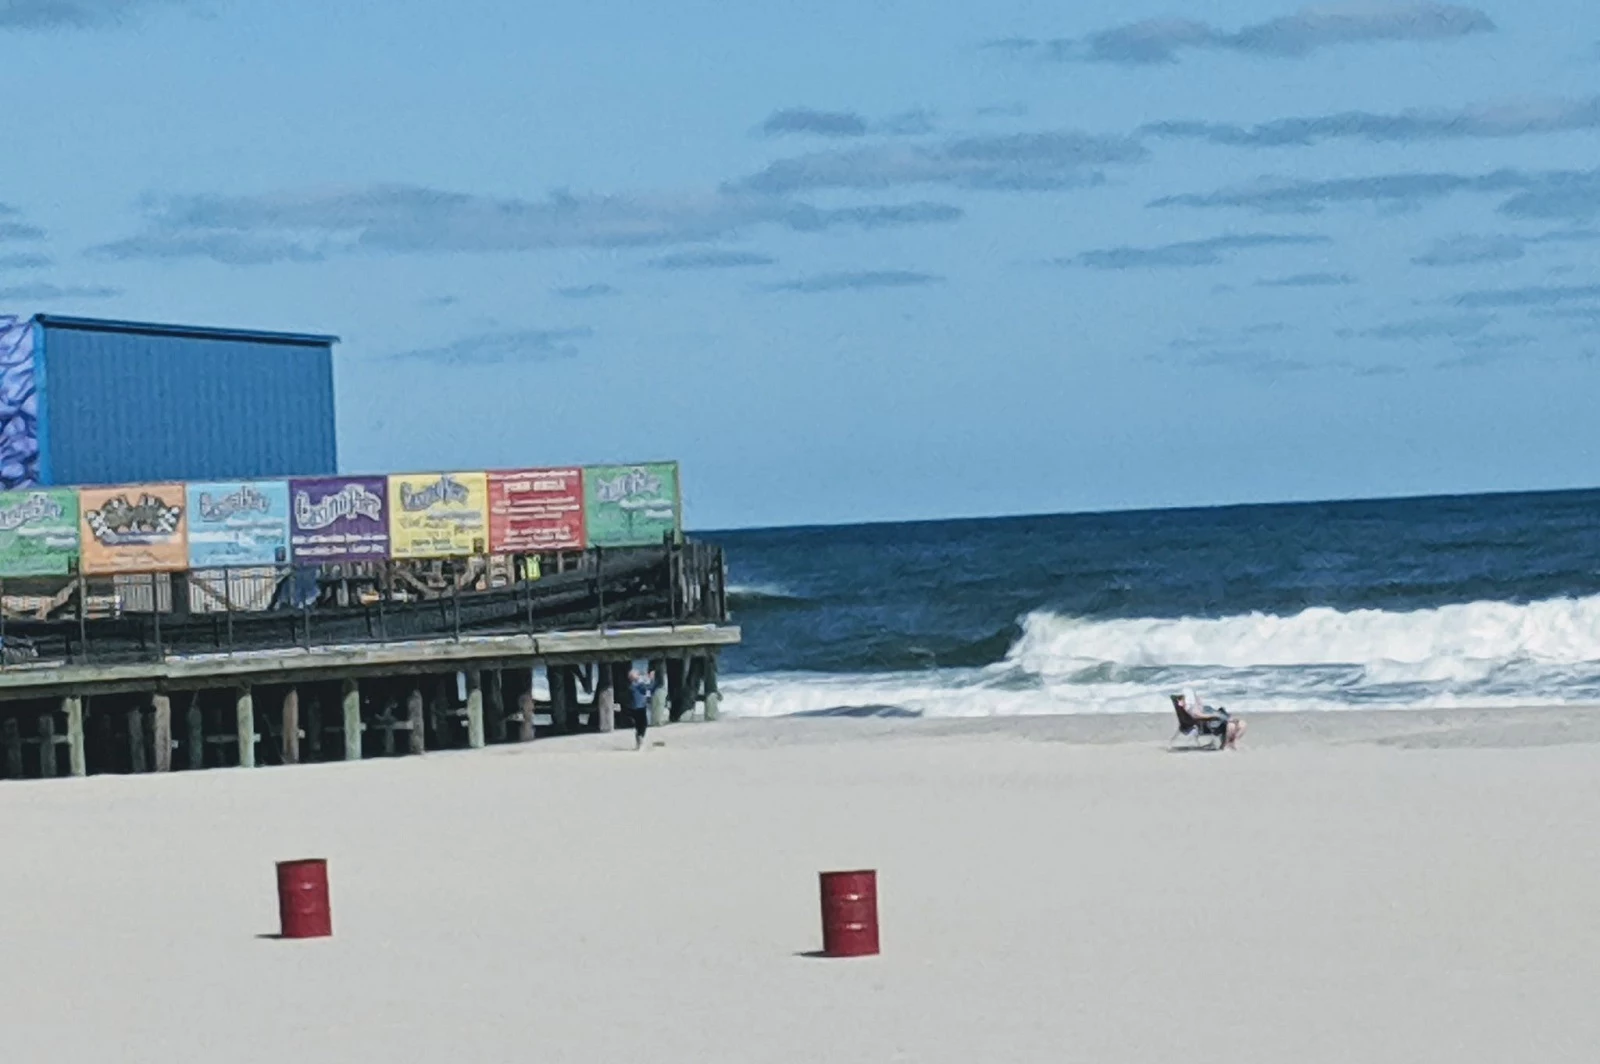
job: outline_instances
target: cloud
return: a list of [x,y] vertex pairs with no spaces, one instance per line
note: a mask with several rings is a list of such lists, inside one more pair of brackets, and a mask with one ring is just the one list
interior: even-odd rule
[[1148,149],[1131,137],[1094,135],[1073,130],[1029,133],[980,135],[952,138],[933,144],[887,144],[858,148],[821,151],[774,161],[762,170],[730,186],[732,190],[784,195],[828,189],[872,190],[922,184],[971,189],[1050,190],[1095,184],[1103,180],[1100,167],[1140,162],[1148,157]]
[[884,270],[826,273],[797,279],[768,286],[767,291],[811,294],[891,288],[916,287],[939,283],[943,278],[937,275],[912,271]]
[[1283,277],[1256,281],[1256,287],[1269,287],[1296,288],[1344,286],[1355,284],[1355,278],[1348,274],[1320,272],[1294,274]]
[[1369,4],[1357,7],[1306,7],[1292,15],[1248,25],[1231,32],[1205,22],[1180,18],[1155,18],[1120,25],[1082,37],[1045,40],[1014,38],[991,42],[991,47],[1017,54],[1062,61],[1144,65],[1174,63],[1184,50],[1217,50],[1262,57],[1297,58],[1334,46],[1402,41],[1427,42],[1448,40],[1494,31],[1496,26],[1487,14],[1473,7],[1431,2]]
[[103,244],[89,250],[90,257],[120,261],[205,258],[228,265],[249,266],[288,262],[303,263],[323,261],[324,252],[297,240],[232,231],[166,232],[158,231]]
[[33,241],[42,240],[45,236],[44,231],[38,227],[19,221],[20,212],[4,204],[0,204],[0,240],[23,241]]
[[744,251],[709,249],[701,251],[689,251],[664,255],[651,260],[648,264],[651,268],[672,271],[683,271],[756,267],[776,264],[776,260],[763,254]]
[[122,295],[122,289],[103,286],[60,286],[41,282],[0,288],[0,300],[33,301],[42,302],[75,299],[98,299],[113,298]]
[[1311,364],[1272,352],[1250,349],[1223,348],[1201,351],[1183,360],[1189,365],[1201,368],[1215,368],[1239,370],[1267,376],[1304,372],[1314,368]]
[[1327,140],[1356,139],[1374,142],[1401,143],[1476,138],[1505,138],[1536,134],[1600,129],[1600,96],[1579,100],[1562,99],[1478,105],[1456,109],[1410,110],[1388,115],[1357,111],[1321,116],[1282,119],[1251,126],[1197,121],[1169,121],[1142,126],[1141,133],[1173,138],[1198,139],[1225,146],[1264,148],[1308,145]]
[[1221,236],[1202,240],[1180,242],[1147,248],[1125,246],[1084,252],[1074,258],[1054,260],[1057,265],[1080,265],[1096,269],[1111,270],[1154,268],[1183,268],[1216,265],[1223,261],[1223,256],[1229,252],[1272,246],[1297,246],[1326,244],[1332,242],[1325,236],[1287,234],[1256,233]]
[[574,341],[593,335],[587,328],[552,330],[526,330],[480,334],[464,337],[445,345],[399,352],[390,357],[397,359],[434,362],[451,365],[497,365],[510,362],[535,363],[576,357],[578,350]]
[[1152,207],[1239,208],[1266,214],[1315,214],[1333,206],[1352,204],[1375,205],[1388,210],[1409,210],[1459,194],[1503,194],[1507,196],[1498,209],[1502,214],[1524,220],[1563,220],[1582,223],[1600,214],[1600,168],[1582,171],[1528,171],[1505,169],[1479,175],[1440,173],[1392,174],[1322,180],[1305,180],[1267,177],[1242,185],[1207,193],[1189,193],[1158,198],[1146,204]]
[[857,138],[873,133],[892,135],[916,135],[930,133],[934,129],[932,113],[921,109],[911,110],[880,121],[871,121],[854,111],[827,111],[798,107],[774,111],[761,125],[760,132],[766,136],[807,135],[834,138]]
[[1410,259],[1413,264],[1432,267],[1469,265],[1512,261],[1522,258],[1525,253],[1525,241],[1521,238],[1509,235],[1495,236],[1460,236],[1436,240],[1429,250]]
[[1600,300],[1600,284],[1561,286],[1533,286],[1518,288],[1467,291],[1457,295],[1452,301],[1455,305],[1468,308],[1505,308],[1554,306],[1567,303]]
[[895,205],[873,205],[826,209],[797,210],[790,218],[790,226],[799,230],[824,230],[836,227],[849,227],[870,230],[911,225],[948,223],[961,219],[966,214],[961,208],[948,204],[929,202],[915,202]]
[[417,254],[463,252],[507,252],[582,247],[599,248],[642,247],[704,242],[768,224],[802,232],[845,226],[866,228],[947,221],[961,216],[958,208],[936,204],[820,209],[785,196],[750,190],[725,189],[699,195],[589,196],[555,193],[543,200],[487,197],[408,185],[374,185],[353,188],[291,191],[247,196],[203,195],[155,197],[144,202],[145,232],[91,249],[93,255],[121,259],[206,258],[233,265],[312,260],[337,254],[366,253]]
[[568,299],[592,299],[620,295],[620,290],[608,284],[602,283],[596,283],[580,286],[559,287],[553,290],[555,294]]
[[0,255],[0,270],[22,270],[44,268],[52,265],[52,260],[44,255],[32,253],[18,253],[14,254]]
[[[1384,324],[1361,331],[1358,335],[1369,338],[1390,341],[1413,341],[1435,339],[1460,339],[1477,336],[1495,323],[1495,319],[1487,315],[1447,315],[1412,319],[1398,322]],[[1346,337],[1352,334],[1345,330],[1340,335]]]
[[84,29],[119,24],[138,9],[182,0],[0,0],[0,30],[11,29],[21,30]]

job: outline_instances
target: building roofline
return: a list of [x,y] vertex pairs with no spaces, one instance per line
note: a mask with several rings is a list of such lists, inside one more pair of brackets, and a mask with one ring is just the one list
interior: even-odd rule
[[340,342],[339,337],[333,335],[266,331],[87,318],[49,314],[37,314],[33,319],[44,326],[85,331],[204,339],[235,340],[297,346],[328,346]]

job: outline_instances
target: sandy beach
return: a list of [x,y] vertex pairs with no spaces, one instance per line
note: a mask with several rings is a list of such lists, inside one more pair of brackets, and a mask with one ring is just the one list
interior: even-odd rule
[[[1169,716],[958,721],[799,719],[687,724],[651,732],[664,746],[634,753],[631,732],[360,764],[9,783],[0,787],[3,1038],[9,1061],[653,1062],[1122,1061],[1591,1061],[1600,1031],[1590,989],[1600,983],[1600,710],[1261,715],[1240,754],[1166,753]],[[832,962],[803,956],[820,945],[816,872],[858,866],[880,871],[883,956]],[[306,856],[330,860],[335,937],[278,942],[273,861]]]

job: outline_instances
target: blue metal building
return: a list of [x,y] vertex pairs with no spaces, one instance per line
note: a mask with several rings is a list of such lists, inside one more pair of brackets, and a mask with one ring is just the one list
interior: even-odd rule
[[0,487],[264,478],[337,473],[337,455],[331,336],[110,321],[40,314],[29,318],[0,316]]

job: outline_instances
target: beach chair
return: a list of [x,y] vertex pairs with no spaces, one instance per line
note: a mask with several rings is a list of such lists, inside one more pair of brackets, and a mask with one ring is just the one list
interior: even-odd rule
[[[1190,739],[1190,746],[1198,748],[1205,746],[1218,750],[1222,749],[1225,735],[1221,729],[1207,729],[1204,722],[1198,721],[1183,707],[1181,695],[1171,695],[1171,701],[1177,718],[1178,728],[1169,742],[1169,749],[1176,748],[1180,739]],[[1224,722],[1217,722],[1224,727]]]

